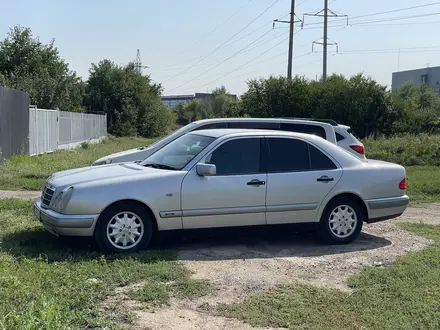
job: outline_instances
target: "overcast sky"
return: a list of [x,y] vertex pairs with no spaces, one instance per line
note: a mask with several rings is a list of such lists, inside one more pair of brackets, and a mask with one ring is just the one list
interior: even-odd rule
[[[290,7],[290,0],[121,0],[15,0],[2,2],[0,13],[0,38],[4,37],[9,29],[16,24],[32,28],[35,35],[46,43],[54,38],[61,55],[79,75],[86,79],[91,63],[107,58],[121,65],[136,59],[136,50],[140,49],[143,64],[150,67],[143,72],[149,73],[154,80],[163,84],[165,89],[164,94],[189,94],[208,91],[223,84],[230,92],[240,94],[246,90],[246,80],[271,74],[287,74],[288,24],[278,24],[272,30],[272,21],[277,18],[287,20]],[[343,17],[329,18],[329,38],[338,44],[339,55],[335,46],[329,46],[328,72],[350,75],[362,72],[387,85],[391,83],[392,71],[440,65],[440,43],[438,39],[440,23],[440,2],[425,0],[416,1],[402,0],[329,0],[329,8],[338,14],[348,14],[349,27]],[[316,44],[312,53],[312,42],[322,38],[323,18],[306,16],[302,30],[301,23],[296,23],[294,73],[313,79],[322,74],[322,47]],[[323,0],[297,0],[296,13],[301,20],[304,13],[315,13],[323,8]],[[393,11],[426,4],[433,5],[407,10]]]

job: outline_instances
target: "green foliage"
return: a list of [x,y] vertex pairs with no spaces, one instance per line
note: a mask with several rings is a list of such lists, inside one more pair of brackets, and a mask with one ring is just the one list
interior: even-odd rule
[[61,58],[53,40],[48,45],[44,44],[37,38],[33,36],[30,28],[25,28],[18,26],[11,28],[5,39],[0,44],[0,84],[13,88],[25,91],[29,93],[31,103],[37,105],[41,108],[53,109],[57,108],[67,111],[83,111],[84,84],[76,74],[70,70],[67,63]]
[[264,79],[252,80],[248,82],[248,90],[242,97],[240,115],[247,114],[253,117],[281,117],[328,118],[350,126],[356,133],[360,137],[385,135],[390,136],[397,133],[409,133],[418,134],[423,132],[432,133],[440,132],[440,96],[427,86],[407,84],[394,94],[370,78],[359,74],[349,78],[339,75],[331,75],[326,82],[308,80],[303,77],[296,77],[289,81],[288,78],[271,76]]
[[342,76],[334,75],[329,77],[325,83],[321,81],[309,81],[302,77],[296,77],[290,80],[284,77],[276,77],[272,76],[266,79],[252,80],[248,82],[249,90],[242,96],[242,105],[243,111],[253,117],[301,117],[328,118],[351,126],[360,137],[368,136],[380,132],[388,132],[391,124],[396,116],[391,106],[391,99],[384,86],[381,86],[374,81],[361,75],[357,75],[348,79]]
[[425,133],[419,134],[404,134],[391,137],[380,136],[375,139],[371,137],[363,139],[362,140],[366,148],[366,154],[367,158],[382,160],[397,163],[405,166],[422,165],[440,166],[440,135],[432,135]]
[[126,136],[139,135],[145,137],[156,137],[166,132],[175,119],[172,114],[161,101],[159,96],[161,89],[160,85],[153,84],[150,77],[137,72],[132,62],[126,66],[119,66],[109,60],[104,60],[96,64],[92,64],[92,66],[86,88],[86,103],[89,109],[100,111],[107,113],[108,127],[109,132],[117,136]]
[[419,252],[400,257],[395,263],[386,267],[367,267],[360,274],[353,276],[349,279],[349,285],[353,291],[346,293],[335,289],[321,288],[297,283],[280,287],[272,291],[254,295],[247,298],[242,302],[220,306],[219,312],[229,317],[236,317],[254,326],[268,326],[295,329],[386,329],[438,329],[440,321],[440,226],[431,226],[419,224],[401,224],[404,228],[434,240],[434,244]]
[[185,105],[181,103],[177,105],[174,111],[176,113],[179,124],[186,124],[197,120],[211,118],[218,118],[237,117],[241,116],[240,111],[240,103],[231,97],[224,86],[223,86],[212,91],[212,95],[203,99],[195,99]]

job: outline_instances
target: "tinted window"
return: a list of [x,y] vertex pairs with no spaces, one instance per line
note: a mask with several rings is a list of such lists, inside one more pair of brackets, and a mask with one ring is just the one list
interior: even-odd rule
[[325,139],[326,139],[326,136],[325,129],[320,126],[315,125],[311,124],[301,124],[285,123],[281,123],[280,125],[280,129],[285,131],[298,132],[298,133],[313,134],[319,136]]
[[340,134],[336,132],[335,135],[336,133],[336,139],[338,142],[343,140],[346,138]]
[[227,175],[250,174],[260,173],[260,159],[261,139],[257,138],[251,139],[237,139],[225,143],[216,149],[208,159],[207,163],[216,165],[217,171],[217,175]]
[[331,160],[323,153],[315,147],[309,144],[309,148],[311,164],[311,170],[328,170],[335,169],[337,168],[333,161]]
[[216,123],[206,124],[199,127],[194,130],[214,129],[218,129],[227,128],[228,124],[225,122],[221,123]]
[[263,122],[230,122],[229,124],[229,128],[234,128],[253,129],[279,129],[279,124],[274,122],[275,123]]
[[269,138],[268,142],[270,157],[268,167],[268,172],[282,172],[301,171],[310,170],[310,161],[307,143],[300,140],[284,138]]

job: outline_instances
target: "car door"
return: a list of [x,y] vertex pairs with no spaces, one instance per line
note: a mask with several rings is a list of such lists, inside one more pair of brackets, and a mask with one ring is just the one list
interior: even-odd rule
[[304,140],[291,137],[267,137],[268,174],[267,181],[266,218],[267,224],[297,223],[312,222],[316,219],[318,207],[342,176],[342,169],[321,150]]
[[265,224],[266,175],[261,166],[261,160],[263,137],[239,137],[224,142],[203,158],[202,162],[216,165],[217,174],[213,176],[199,176],[196,171],[196,166],[192,168],[184,179],[182,185],[182,210],[183,228],[200,228],[257,225]]

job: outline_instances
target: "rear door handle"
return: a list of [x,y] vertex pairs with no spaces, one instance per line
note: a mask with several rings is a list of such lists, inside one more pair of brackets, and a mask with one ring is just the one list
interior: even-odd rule
[[327,182],[334,181],[334,178],[326,176],[322,176],[316,180],[319,182]]
[[265,181],[261,181],[257,179],[254,179],[249,182],[247,182],[247,185],[253,186],[257,186],[264,185],[267,183]]

